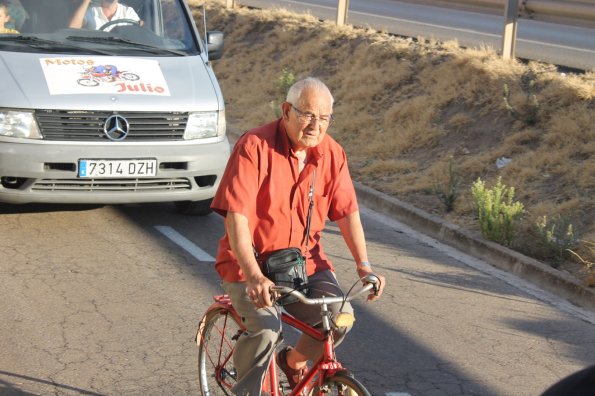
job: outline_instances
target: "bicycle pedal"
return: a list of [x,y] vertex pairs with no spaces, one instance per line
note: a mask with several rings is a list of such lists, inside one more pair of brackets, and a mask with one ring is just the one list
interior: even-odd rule
[[285,381],[279,380],[279,388],[284,392],[289,391],[293,390],[292,389],[287,381]]

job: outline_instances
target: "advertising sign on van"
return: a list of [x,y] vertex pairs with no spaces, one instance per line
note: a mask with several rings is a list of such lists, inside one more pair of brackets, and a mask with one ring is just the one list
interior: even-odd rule
[[120,57],[116,58],[112,57],[58,57],[54,58],[41,58],[40,61],[50,95],[81,94],[109,94],[116,93],[121,94],[171,96],[168,87],[158,62],[153,60]]

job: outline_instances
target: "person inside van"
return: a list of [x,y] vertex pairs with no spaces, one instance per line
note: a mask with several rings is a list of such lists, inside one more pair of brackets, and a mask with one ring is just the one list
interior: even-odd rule
[[100,5],[89,7],[92,0],[83,0],[75,12],[69,24],[70,28],[84,28],[97,30],[109,22],[123,19],[137,21],[141,26],[143,23],[135,10],[131,7],[120,4],[118,0],[101,0]]
[[0,34],[16,34],[20,33],[17,30],[6,27],[5,24],[12,20],[10,16],[8,4],[2,1],[0,1]]

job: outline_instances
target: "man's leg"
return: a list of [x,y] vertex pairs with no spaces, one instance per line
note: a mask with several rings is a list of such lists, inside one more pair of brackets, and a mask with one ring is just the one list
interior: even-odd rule
[[[303,333],[299,339],[296,346],[287,353],[287,361],[290,367],[296,369],[300,369],[306,366],[308,360],[316,361],[322,355],[323,349],[323,344]],[[324,296],[342,296],[343,294],[334,273],[328,270],[325,270],[314,274],[308,278],[308,297],[313,298],[318,298]],[[314,326],[321,326],[320,306],[316,305],[307,305],[300,303],[285,305],[284,309],[289,313],[299,319]],[[342,303],[328,305],[328,308],[334,317],[340,312],[345,312],[353,314],[353,309],[350,303],[340,304]],[[335,347],[340,344],[351,327],[342,327],[333,332]]]
[[238,381],[232,390],[236,395],[247,396],[260,395],[261,385],[269,363],[280,335],[281,325],[279,311],[276,306],[268,308],[257,309],[250,301],[245,290],[246,286],[244,282],[223,282],[223,288],[229,296],[235,309],[242,318],[243,322],[247,329],[247,333],[242,335],[237,342],[233,357],[238,376]]

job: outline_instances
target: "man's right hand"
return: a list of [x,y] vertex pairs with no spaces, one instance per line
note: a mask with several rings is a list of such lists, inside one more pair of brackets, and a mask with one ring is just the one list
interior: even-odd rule
[[273,300],[271,296],[270,290],[274,283],[270,280],[261,274],[250,278],[246,281],[246,292],[251,302],[258,308],[269,307],[273,305]]

